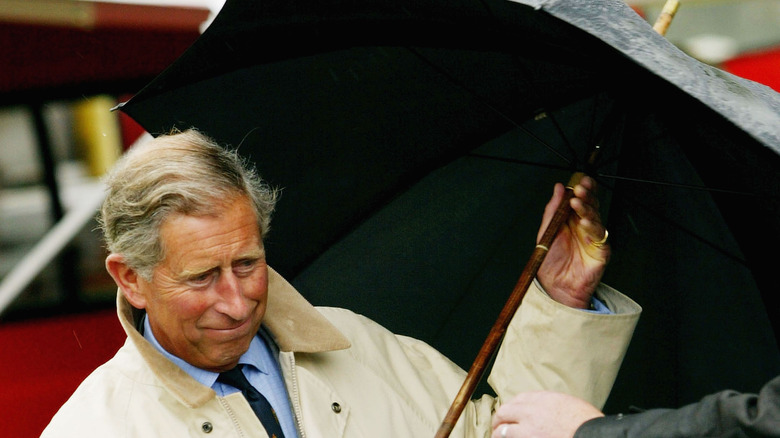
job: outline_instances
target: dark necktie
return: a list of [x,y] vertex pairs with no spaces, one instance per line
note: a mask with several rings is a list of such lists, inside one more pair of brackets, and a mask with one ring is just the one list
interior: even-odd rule
[[238,366],[228,371],[220,373],[217,381],[230,385],[240,390],[258,417],[271,438],[285,438],[277,417],[271,405],[265,397],[250,384],[241,370],[241,366]]

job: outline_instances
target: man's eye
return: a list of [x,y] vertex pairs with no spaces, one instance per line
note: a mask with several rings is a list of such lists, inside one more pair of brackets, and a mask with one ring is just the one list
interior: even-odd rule
[[207,284],[210,280],[211,276],[211,272],[201,274],[191,277],[188,282],[198,285],[203,285]]
[[249,259],[247,260],[242,260],[237,263],[233,268],[239,273],[248,273],[254,270],[257,262],[256,260]]

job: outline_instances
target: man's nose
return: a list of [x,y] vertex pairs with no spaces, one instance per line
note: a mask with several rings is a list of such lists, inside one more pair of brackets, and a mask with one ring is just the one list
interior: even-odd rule
[[235,320],[241,320],[246,318],[250,310],[249,306],[245,298],[242,284],[235,274],[230,271],[219,276],[217,283],[217,291],[219,295],[219,301],[216,307],[219,312],[229,316]]

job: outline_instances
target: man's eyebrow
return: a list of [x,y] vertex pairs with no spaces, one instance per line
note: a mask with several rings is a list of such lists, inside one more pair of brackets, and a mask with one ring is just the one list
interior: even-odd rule
[[178,273],[177,277],[180,279],[187,279],[196,277],[207,273],[217,268],[218,267],[211,267],[209,268],[204,268],[186,269]]
[[265,251],[263,247],[259,247],[261,248],[254,249],[245,253],[240,255],[237,259],[238,260],[257,259],[259,259],[265,256]]
[[[216,265],[211,267],[207,267],[190,269],[185,269],[178,273],[177,277],[180,279],[186,279],[196,277],[218,268]],[[262,259],[265,255],[265,250],[261,246],[261,248],[248,251],[240,255],[236,259],[236,261],[255,260]]]

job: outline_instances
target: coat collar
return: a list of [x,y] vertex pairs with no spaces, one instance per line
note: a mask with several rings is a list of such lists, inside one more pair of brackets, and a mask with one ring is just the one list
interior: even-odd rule
[[[273,269],[269,267],[269,280],[268,301],[263,323],[282,352],[313,353],[345,349],[351,347],[348,339],[305,299],[295,288]],[[145,340],[143,336],[138,330],[143,311],[132,307],[120,291],[117,296],[117,308],[119,319],[129,339],[138,351],[145,362],[167,390],[184,404],[190,407],[199,407],[214,397],[215,393],[212,389],[198,383],[185,372],[167,359]]]

